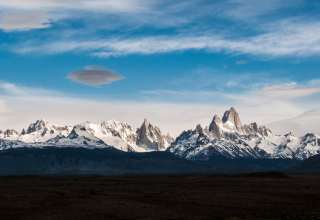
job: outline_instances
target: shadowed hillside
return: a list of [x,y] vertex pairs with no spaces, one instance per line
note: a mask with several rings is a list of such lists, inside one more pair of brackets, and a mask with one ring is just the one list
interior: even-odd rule
[[299,161],[291,160],[280,160],[228,159],[221,157],[217,157],[213,158],[209,161],[192,161],[179,158],[168,152],[133,153],[123,152],[112,148],[102,149],[66,148],[21,148],[17,149],[0,151],[0,175],[96,175],[118,175],[137,174],[141,175],[146,174],[186,174],[227,173],[259,172],[264,171],[285,171],[290,167],[297,164]]

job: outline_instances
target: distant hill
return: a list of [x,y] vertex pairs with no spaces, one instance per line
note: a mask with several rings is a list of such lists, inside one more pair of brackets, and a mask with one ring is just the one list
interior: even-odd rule
[[22,148],[0,151],[0,175],[131,175],[154,174],[212,174],[235,173],[275,171],[283,171],[287,169],[291,166],[296,165],[300,161],[277,159],[262,160],[250,159],[241,159],[237,160],[220,157],[213,158],[209,161],[197,161],[182,159],[168,152],[157,152],[143,153],[125,152],[112,148],[96,149],[78,148]]
[[316,156],[311,157],[308,159],[300,163],[299,164],[299,165],[294,167],[290,169],[290,172],[297,173],[319,173],[320,175],[320,155],[316,155]]

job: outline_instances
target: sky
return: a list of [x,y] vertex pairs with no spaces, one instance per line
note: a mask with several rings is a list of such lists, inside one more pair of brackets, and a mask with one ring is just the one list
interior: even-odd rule
[[253,121],[264,124],[287,119],[309,111],[320,109],[320,1],[314,0],[164,0],[0,0],[0,128],[12,128],[19,129],[40,118],[60,124],[72,124],[86,121],[119,120],[139,127],[145,117],[165,131],[176,135],[183,130],[193,128],[197,123],[208,124],[215,113],[221,114],[232,106],[236,107],[245,123]]

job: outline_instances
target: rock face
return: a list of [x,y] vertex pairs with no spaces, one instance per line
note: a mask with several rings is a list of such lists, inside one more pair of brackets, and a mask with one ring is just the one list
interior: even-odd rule
[[231,130],[235,130],[242,133],[242,125],[239,114],[238,113],[234,107],[231,107],[230,110],[226,111],[223,116],[222,121],[225,127]]
[[209,131],[213,133],[217,138],[221,138],[223,130],[222,132],[221,128],[223,127],[223,123],[221,119],[218,115],[214,115],[213,119],[209,127]]
[[268,128],[264,126],[257,126],[259,125],[255,122],[253,122],[248,125],[244,125],[243,128],[244,133],[247,134],[259,135],[264,136],[268,136],[272,135],[272,131]]
[[26,134],[29,134],[37,131],[42,130],[45,128],[46,128],[46,124],[48,124],[44,121],[42,120],[38,120],[34,123],[30,124],[28,128],[27,129]]
[[166,139],[162,134],[159,128],[152,125],[145,119],[143,123],[139,129],[137,131],[137,145],[149,150],[158,151],[165,150],[168,146]]
[[208,129],[204,129],[198,124],[195,130],[184,131],[172,144],[168,150],[177,155],[184,158],[196,160],[208,160],[216,156],[221,156],[227,158],[247,158],[264,159],[275,158],[298,159],[302,160],[320,153],[320,138],[316,135],[311,133],[299,138],[291,133],[284,135],[274,135],[271,130],[264,126],[260,126],[255,122],[246,125],[242,125],[240,117],[235,108],[232,108],[225,112],[222,119],[217,115],[215,115]]
[[3,138],[7,139],[11,139],[16,138],[19,134],[16,130],[10,129],[5,130],[4,132],[0,132],[0,134]]

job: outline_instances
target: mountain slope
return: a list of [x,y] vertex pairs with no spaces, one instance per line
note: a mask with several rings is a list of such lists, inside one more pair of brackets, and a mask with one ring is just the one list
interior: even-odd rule
[[128,124],[111,120],[100,123],[93,123],[87,122],[72,126],[57,126],[43,120],[39,120],[31,124],[19,134],[17,131],[11,130],[0,132],[0,139],[3,140],[0,146],[1,149],[24,147],[34,147],[46,145],[53,147],[65,147],[72,146],[94,148],[107,148],[111,146],[117,149],[128,152],[140,152],[164,150],[168,147],[172,139],[168,136],[163,135],[158,127],[151,125],[149,122],[145,121],[139,129],[135,129]]
[[313,133],[309,133],[299,138],[291,133],[284,135],[274,135],[271,130],[264,126],[259,126],[255,122],[248,125],[242,125],[239,114],[234,108],[225,112],[222,119],[217,115],[214,116],[212,121],[208,128],[202,128],[199,124],[194,130],[184,131],[172,144],[169,151],[181,157],[196,160],[209,160],[213,157],[220,156],[236,159],[241,158],[246,158],[263,159],[270,158],[297,159],[302,160],[320,153],[320,144],[319,137]]

